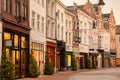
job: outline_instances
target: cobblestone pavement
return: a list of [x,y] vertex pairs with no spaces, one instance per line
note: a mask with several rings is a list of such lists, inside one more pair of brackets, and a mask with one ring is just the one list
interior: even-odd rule
[[77,71],[69,71],[59,72],[55,74],[51,75],[46,75],[40,76],[37,78],[23,78],[18,80],[120,80],[120,68],[105,68],[103,69],[84,69]]

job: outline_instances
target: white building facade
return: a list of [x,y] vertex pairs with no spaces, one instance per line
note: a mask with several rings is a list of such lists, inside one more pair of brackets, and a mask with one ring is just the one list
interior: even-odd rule
[[57,69],[58,70],[65,70],[66,69],[66,65],[64,64],[66,64],[65,57],[65,49],[66,45],[65,47],[66,43],[65,45],[66,41],[66,31],[65,18],[66,20],[65,16],[66,18],[65,13],[66,7],[60,0],[56,0],[56,15],[57,13],[56,17],[57,21],[56,24],[57,22],[56,26],[57,40],[57,52],[56,59],[57,63],[56,61]]
[[66,66],[67,70],[71,69],[71,61],[73,53],[73,42],[72,44],[73,40],[73,20],[74,14],[70,12],[67,10],[65,12],[66,22],[65,20],[66,26],[65,24],[66,30],[66,36],[65,34],[66,40]]
[[[80,63],[79,61],[80,65],[77,67],[82,68],[87,68],[88,67],[87,63],[88,65],[88,58],[90,58],[91,68],[93,64],[94,62],[95,64],[96,58],[95,60],[97,52],[96,50],[97,48],[97,36],[96,31],[98,31],[94,28],[96,28],[95,21],[96,23],[95,19],[94,19],[91,17],[87,15],[87,14],[80,10],[76,11],[78,12],[79,27],[79,32],[80,42],[79,46],[80,58]],[[92,50],[92,51],[89,50],[93,49]]]
[[[100,35],[99,40],[100,38],[100,48],[98,49],[104,50],[104,52],[103,56],[99,54],[98,59],[98,68],[101,68],[103,63],[104,65],[104,67],[109,67],[110,62],[109,58],[110,60],[110,33],[107,31],[103,29],[102,29],[99,34]],[[102,61],[102,58],[104,58],[104,61]]]
[[33,55],[36,60],[40,70],[41,76],[43,73],[44,67],[44,63],[45,61],[44,56],[46,49],[46,0],[37,0],[39,1],[34,0],[30,0],[30,25],[31,29],[30,34],[30,50],[32,51]]

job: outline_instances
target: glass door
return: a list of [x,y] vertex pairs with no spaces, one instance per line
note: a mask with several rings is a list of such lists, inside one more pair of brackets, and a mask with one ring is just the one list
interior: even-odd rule
[[12,50],[12,59],[13,63],[15,66],[15,78],[18,78],[25,77],[26,69],[26,57],[25,50],[20,50],[22,51],[18,50]]
[[12,50],[12,55],[13,63],[15,66],[15,78],[20,78],[20,51],[16,50]]

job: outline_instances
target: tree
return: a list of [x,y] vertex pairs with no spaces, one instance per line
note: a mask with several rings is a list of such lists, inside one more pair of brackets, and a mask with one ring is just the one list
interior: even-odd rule
[[72,65],[72,70],[75,71],[77,70],[77,63],[75,59],[75,57],[76,56],[72,55],[72,58],[71,65],[72,63],[71,67]]
[[12,58],[6,56],[5,47],[2,52],[2,56],[1,65],[1,80],[13,80],[15,77],[15,71],[14,64],[12,62]]
[[45,65],[44,74],[47,75],[52,75],[54,72],[54,70],[51,63],[50,64],[48,53],[46,51],[45,61]]
[[39,70],[38,65],[37,67],[37,62],[35,60],[33,56],[33,51],[31,51],[31,53],[29,57],[29,69],[28,76],[31,77],[38,77],[40,73]]

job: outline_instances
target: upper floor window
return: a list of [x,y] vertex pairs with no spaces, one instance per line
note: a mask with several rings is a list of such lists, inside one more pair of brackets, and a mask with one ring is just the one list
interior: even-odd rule
[[20,0],[15,0],[14,4],[15,2],[14,7],[14,13],[16,17],[19,17],[20,15]]
[[[37,0],[37,3],[40,4],[40,0]],[[43,1],[44,0],[42,0],[42,1]]]
[[38,13],[37,18],[37,28],[39,32],[40,29],[40,15]]
[[42,17],[41,26],[42,33],[44,33],[44,25],[45,27],[44,23],[45,19],[44,21],[44,17]]
[[32,13],[31,24],[32,27],[35,27],[35,12],[33,10]]
[[12,10],[11,4],[11,0],[4,0],[4,11],[8,12],[6,13],[11,13],[11,8]]
[[50,0],[48,0],[47,9],[47,14],[50,15]]
[[22,14],[24,19],[27,19],[28,15],[27,17],[28,11],[28,0],[23,0],[22,10],[23,14]]
[[63,25],[61,28],[61,38],[63,41]]
[[58,35],[58,39],[60,35],[60,25],[58,23],[58,30],[57,28]]
[[68,19],[66,19],[66,29],[68,26]]
[[60,11],[58,9],[57,16],[59,21],[59,19],[60,15],[59,17]]
[[71,30],[71,21],[69,21],[69,27]]
[[61,13],[61,20],[63,23],[63,13]]
[[51,37],[54,37],[54,23],[52,23],[51,28]]
[[55,12],[54,14],[55,10],[55,5],[53,1],[52,4],[52,9],[51,14],[53,18],[54,16]]
[[72,39],[71,34],[70,32],[69,34],[69,44],[73,43],[72,42],[71,39],[72,41],[71,37]]
[[42,7],[44,7],[44,0],[40,0],[42,1]]

